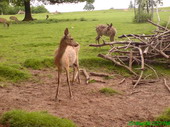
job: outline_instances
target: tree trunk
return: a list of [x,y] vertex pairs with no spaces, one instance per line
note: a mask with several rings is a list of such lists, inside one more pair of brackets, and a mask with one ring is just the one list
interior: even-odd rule
[[24,0],[25,12],[25,16],[23,20],[24,21],[32,21],[33,19],[31,14],[30,1],[28,0],[29,1]]

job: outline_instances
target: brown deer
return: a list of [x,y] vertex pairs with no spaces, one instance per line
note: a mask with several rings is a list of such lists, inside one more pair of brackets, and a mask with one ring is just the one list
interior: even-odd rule
[[4,28],[6,24],[7,27],[9,27],[9,22],[4,18],[0,18],[0,23],[3,23],[4,24]]
[[10,16],[9,19],[12,20],[13,20],[18,23],[19,22],[18,18],[14,16]]
[[110,38],[110,41],[114,41],[114,37],[116,34],[116,29],[112,26],[112,22],[111,24],[103,25],[99,25],[96,27],[97,37],[96,36],[96,40],[99,44],[99,41],[102,35],[107,36],[111,37]]
[[73,77],[72,84],[76,78],[76,74],[78,74],[78,80],[80,84],[79,63],[78,58],[78,54],[80,47],[79,45],[69,34],[68,28],[66,28],[64,32],[64,35],[61,40],[60,43],[58,50],[56,50],[55,57],[55,64],[58,68],[58,84],[56,92],[55,100],[58,100],[59,87],[60,83],[61,74],[63,69],[65,69],[67,77],[67,82],[69,89],[70,98],[72,98],[72,93],[70,84],[69,71],[69,67],[72,66],[73,68]]

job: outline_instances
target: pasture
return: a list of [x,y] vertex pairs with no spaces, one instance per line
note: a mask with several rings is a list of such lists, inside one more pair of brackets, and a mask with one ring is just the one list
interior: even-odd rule
[[[129,121],[145,121],[152,120],[162,112],[166,108],[170,105],[170,99],[168,91],[160,81],[155,84],[140,85],[134,92],[131,83],[132,79],[128,71],[123,68],[113,65],[113,63],[101,59],[97,57],[98,53],[106,53],[110,47],[95,48],[87,46],[90,44],[95,43],[96,34],[95,27],[100,24],[112,23],[117,30],[115,40],[122,40],[117,37],[123,34],[151,34],[155,27],[147,23],[136,24],[132,22],[134,14],[132,10],[104,10],[100,11],[77,12],[56,14],[49,14],[49,20],[45,20],[47,14],[33,14],[33,18],[38,19],[31,22],[26,22],[12,23],[9,28],[6,28],[0,23],[0,100],[0,114],[11,109],[22,109],[30,111],[46,111],[57,116],[71,119],[80,127],[113,127],[127,126]],[[88,85],[86,85],[84,77],[81,75],[82,84],[77,83],[72,86],[74,100],[69,100],[65,74],[64,73],[60,92],[61,102],[54,102],[55,91],[57,84],[56,78],[57,76],[57,72],[53,64],[54,53],[59,44],[65,28],[68,28],[73,38],[79,43],[81,48],[79,56],[80,68],[85,68],[89,71],[102,72],[112,75],[109,79],[98,78],[106,81],[105,84],[95,82]],[[169,80],[170,69],[160,65],[154,65],[160,77],[165,76]],[[121,92],[121,94],[111,95],[107,95],[100,93],[100,90],[106,87],[110,87]],[[170,15],[168,11],[161,11],[160,13],[161,21],[161,25],[168,21]],[[125,77],[127,77],[125,84],[118,85],[118,83]],[[15,15],[20,20],[22,20],[24,15]],[[4,15],[3,18],[9,19],[10,15]],[[157,23],[156,13],[153,20]],[[106,40],[109,41],[109,37],[102,37]]]

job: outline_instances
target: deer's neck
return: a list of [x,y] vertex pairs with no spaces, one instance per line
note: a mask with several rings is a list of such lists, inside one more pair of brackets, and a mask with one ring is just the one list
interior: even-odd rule
[[67,47],[67,45],[65,45],[62,43],[60,43],[60,44],[57,55],[57,60],[59,61],[62,57],[65,52],[65,51]]

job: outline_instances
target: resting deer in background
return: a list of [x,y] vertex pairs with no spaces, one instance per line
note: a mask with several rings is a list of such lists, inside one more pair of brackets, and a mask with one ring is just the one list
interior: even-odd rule
[[12,16],[10,16],[9,19],[12,20],[13,20],[18,23],[20,21],[16,18],[18,17]]
[[70,98],[72,98],[72,93],[70,84],[69,71],[69,67],[72,66],[73,66],[73,77],[72,84],[76,78],[76,74],[78,73],[78,80],[80,84],[80,80],[79,67],[78,54],[80,47],[78,43],[76,43],[76,42],[69,34],[68,28],[66,28],[64,32],[64,35],[61,40],[60,43],[59,47],[55,54],[55,64],[58,68],[58,85],[57,87],[55,100],[58,100],[59,87],[60,83],[61,74],[63,69],[65,69],[67,78],[67,81],[69,89]]
[[5,28],[5,24],[8,28],[9,26],[9,25],[8,21],[4,18],[0,18],[0,23],[3,23]]
[[116,33],[116,29],[112,26],[112,22],[109,26],[109,24],[105,25],[98,25],[96,28],[97,35],[96,40],[99,44],[99,41],[102,35],[107,36],[111,37],[110,38],[110,41],[114,41],[114,37]]

